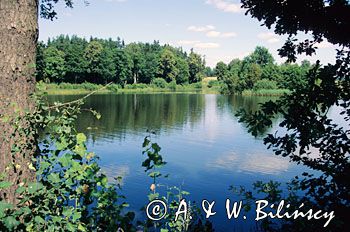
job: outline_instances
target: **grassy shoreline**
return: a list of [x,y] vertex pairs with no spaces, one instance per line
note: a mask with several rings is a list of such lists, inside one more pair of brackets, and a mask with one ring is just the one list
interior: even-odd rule
[[[210,86],[207,81],[202,81],[204,82],[186,85],[167,86],[163,88],[158,87],[153,85],[139,84],[133,85],[126,85],[123,89],[120,85],[113,84],[104,89],[98,91],[99,94],[119,94],[138,93],[142,94],[149,93],[189,93],[212,94],[220,94],[220,85]],[[77,84],[63,83],[60,84],[52,83],[49,84],[40,82],[37,85],[39,91],[44,91],[51,95],[80,95],[87,94],[91,92],[99,89],[103,87],[103,85],[88,83]],[[246,96],[280,96],[288,92],[288,90],[282,89],[261,89],[259,90],[246,90],[241,93],[241,95]]]

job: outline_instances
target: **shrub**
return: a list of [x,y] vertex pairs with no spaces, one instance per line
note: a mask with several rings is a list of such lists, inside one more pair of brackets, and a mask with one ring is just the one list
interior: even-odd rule
[[268,79],[261,79],[263,80],[258,80],[254,85],[254,90],[265,89],[278,89],[276,81],[266,80]]
[[127,89],[143,89],[148,88],[148,85],[146,84],[127,84],[129,85],[125,85],[124,88]]
[[220,88],[220,93],[223,94],[227,94],[229,95],[233,93],[233,89],[229,88],[227,84],[225,83],[221,85]]
[[58,85],[56,84],[49,84],[49,86],[53,88],[66,89],[83,89],[91,91],[96,90],[102,87],[102,85],[95,84],[87,82],[81,83],[83,84],[79,84],[65,83],[63,82]]
[[151,84],[158,88],[166,88],[167,86],[167,82],[162,78],[156,78],[152,80]]
[[117,84],[112,84],[110,85],[106,88],[110,91],[114,92],[118,92],[118,89],[121,89],[121,86]]
[[196,89],[201,89],[202,87],[202,83],[201,82],[198,82],[191,84],[192,87]]
[[144,89],[150,87],[146,84],[142,83],[138,84],[134,84],[134,86],[138,89]]
[[124,87],[124,89],[133,89],[133,85],[131,84],[126,84]]
[[[96,155],[88,151],[86,146],[87,138],[83,133],[78,133],[75,128],[75,121],[83,103],[83,98],[66,104],[56,102],[53,106],[48,107],[43,99],[38,97],[36,111],[20,115],[8,122],[20,134],[33,134],[36,138],[41,133],[45,134],[41,141],[37,154],[28,165],[31,170],[35,171],[35,182],[14,185],[18,199],[16,205],[5,202],[0,196],[0,231],[117,231],[121,228],[126,231],[137,231],[134,221],[135,212],[127,211],[128,204],[124,200],[124,196],[119,194],[119,177],[115,178],[116,183],[110,183],[106,175],[102,172]],[[161,148],[158,144],[152,143],[148,135],[143,142],[144,153],[147,157],[142,164],[148,176],[152,178],[154,189],[148,195],[149,200],[162,199],[170,210],[161,222],[154,222],[149,219],[137,222],[145,231],[153,231],[152,228],[157,227],[162,231],[194,231],[191,226],[202,232],[207,225],[211,228],[210,224],[202,224],[203,216],[195,205],[189,207],[189,211],[186,218],[180,215],[176,222],[176,209],[179,205],[179,200],[189,193],[176,186],[166,188],[166,195],[161,195],[157,190],[161,185],[157,183],[160,177],[167,177],[160,172],[161,167],[166,164],[160,154]],[[28,147],[27,141],[19,139],[10,155],[16,152],[21,152]],[[6,180],[5,170],[0,176],[0,189],[6,189],[11,187],[15,184]],[[22,127],[20,122],[24,119],[30,122],[33,127]],[[91,113],[99,120],[100,114],[90,109]],[[24,167],[16,166],[17,171]],[[50,114],[51,110],[54,114]]]
[[58,88],[63,89],[74,89],[77,88],[73,85],[75,84],[66,83],[60,83],[58,86]]
[[177,85],[175,80],[171,81],[168,85],[168,88],[174,91],[176,91]]
[[[115,228],[121,227],[128,231],[134,231],[132,223],[134,213],[125,211],[126,204],[122,201],[124,196],[118,195],[118,185],[109,183],[106,175],[102,173],[98,163],[98,157],[94,154],[87,151],[86,144],[87,139],[85,135],[76,131],[74,124],[83,102],[82,100],[68,106],[58,103],[51,107],[46,106],[40,98],[35,112],[27,112],[24,116],[20,115],[9,122],[19,134],[32,134],[38,137],[39,129],[46,135],[43,139],[37,155],[29,165],[30,169],[35,171],[35,182],[15,185],[18,201],[15,205],[5,202],[0,196],[0,231],[115,231]],[[0,174],[0,189],[8,188],[15,184],[4,179],[6,172]],[[28,145],[24,139],[15,144],[16,152],[22,152]],[[34,127],[19,127],[20,123],[25,118]],[[92,111],[95,116],[99,119],[99,113]],[[52,110],[56,114],[49,114]],[[77,85],[67,86],[72,87]]]
[[80,84],[80,88],[81,88],[91,91],[96,90],[103,87],[101,86],[103,85],[99,85],[87,82],[83,82],[85,83]]
[[207,86],[209,87],[207,88],[211,88],[215,86],[220,86],[221,84],[221,82],[217,80],[211,80],[209,81]]

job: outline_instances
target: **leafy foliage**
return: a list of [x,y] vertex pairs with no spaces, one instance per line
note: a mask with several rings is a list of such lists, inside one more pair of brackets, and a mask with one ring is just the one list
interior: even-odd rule
[[306,74],[312,67],[308,61],[303,61],[301,65],[287,63],[280,65],[275,64],[272,56],[266,48],[257,46],[253,52],[242,60],[236,59],[232,60],[228,65],[222,62],[217,63],[215,70],[218,80],[222,80],[224,84],[221,90],[222,93],[239,93],[246,92],[246,90],[253,90],[255,91],[269,89],[286,89],[293,90],[298,85],[304,86],[307,82]]
[[[350,8],[348,1],[306,1],[302,9],[297,1],[266,1],[242,0],[243,7],[248,9],[247,13],[260,20],[269,28],[274,25],[276,34],[289,34],[289,38],[280,50],[280,55],[287,57],[289,61],[296,61],[296,53],[310,55],[316,51],[313,46],[325,38],[331,43],[342,45],[343,49],[337,51],[336,61],[334,65],[329,64],[322,67],[319,62],[306,73],[306,78],[303,82],[290,80],[292,86],[292,91],[275,102],[270,101],[261,105],[261,109],[255,112],[240,111],[241,121],[247,124],[252,134],[256,135],[267,127],[272,125],[271,118],[278,114],[282,116],[284,120],[278,125],[284,130],[265,136],[264,143],[278,155],[288,157],[293,162],[304,165],[311,170],[318,171],[317,174],[303,173],[302,177],[297,177],[292,181],[305,196],[293,199],[298,203],[305,202],[314,208],[329,211],[335,211],[337,215],[337,221],[330,226],[326,231],[342,231],[347,229],[347,217],[350,207],[349,183],[350,167],[349,159],[350,149],[349,137],[350,103],[349,93],[350,81],[350,61],[349,38],[343,35],[349,28],[348,16]],[[324,229],[320,225],[302,222],[302,224],[292,224],[287,222],[283,228],[288,231],[320,231]],[[291,36],[296,35],[299,31],[312,33],[314,41],[307,40],[298,44]],[[330,117],[329,111],[336,106],[343,118],[343,122],[337,121]],[[267,222],[268,231],[273,231],[273,225]],[[310,65],[303,61],[302,67],[307,69]],[[293,70],[296,66],[288,66],[287,71]],[[302,74],[294,77],[299,78]]]
[[44,79],[49,79],[49,78],[54,81],[61,82],[65,74],[65,63],[64,56],[65,54],[61,51],[53,47],[50,48],[45,50],[43,55],[44,59],[44,64],[43,75]]
[[192,51],[194,50],[191,50],[191,52],[188,58],[189,72],[189,83],[193,83],[200,82],[202,79],[205,66],[204,62],[201,57],[197,54]]
[[[36,174],[36,181],[19,183],[16,187],[18,197],[16,205],[9,204],[0,198],[0,225],[1,231],[84,231],[115,231],[115,228],[121,227],[133,232],[132,221],[134,217],[134,213],[128,213],[123,209],[127,206],[123,201],[124,197],[118,194],[118,185],[110,184],[106,175],[102,174],[98,162],[98,157],[94,154],[87,151],[85,143],[87,139],[84,134],[76,132],[73,124],[76,119],[83,101],[78,100],[69,104],[56,103],[49,107],[41,98],[37,98],[37,107],[35,112],[28,112],[24,115],[20,115],[9,122],[14,128],[16,133],[25,135],[34,134],[36,138],[41,134],[43,135],[42,143],[36,155],[28,165]],[[33,127],[23,128],[18,122],[22,117],[26,117],[27,121],[31,123]],[[0,180],[0,188],[9,188],[13,184],[2,180],[6,173],[6,169]],[[21,152],[26,144],[18,143],[13,146],[13,152]],[[91,111],[97,118],[101,117],[97,112]],[[20,170],[21,166],[16,168]]]
[[166,88],[167,84],[167,82],[162,78],[156,78],[152,80],[151,84],[159,88]]

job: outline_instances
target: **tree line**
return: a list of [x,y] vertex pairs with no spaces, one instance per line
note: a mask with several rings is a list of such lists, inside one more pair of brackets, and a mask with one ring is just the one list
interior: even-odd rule
[[191,50],[189,54],[181,48],[176,48],[169,45],[160,45],[158,41],[151,43],[134,43],[126,44],[119,36],[116,40],[92,38],[88,40],[75,36],[61,35],[53,39],[48,39],[47,43],[41,42],[37,45],[36,68],[36,80],[59,83],[63,82],[72,83],[79,83],[88,82],[98,84],[113,82],[121,85],[141,83],[149,84],[154,83],[158,84],[173,82],[177,84],[184,84],[200,82],[203,77],[215,75],[222,84],[222,93],[235,93],[253,89],[294,89],[299,85],[303,85],[307,83],[306,75],[312,66],[309,61],[305,60],[300,65],[288,63],[278,65],[267,48],[258,46],[251,54],[242,59],[233,59],[230,63],[218,62],[215,68],[206,67],[204,58],[200,55]]
[[37,48],[36,65],[37,69],[36,76],[37,80],[43,80],[47,82],[54,82],[58,83],[62,82],[75,83],[89,82],[99,84],[111,82],[117,83],[122,85],[129,84],[144,83],[148,84],[157,78],[163,79],[167,82],[176,81],[177,84],[195,83],[201,81],[207,70],[209,69],[205,67],[205,60],[198,54],[192,50],[189,54],[180,48],[176,48],[169,45],[160,45],[158,41],[151,43],[131,43],[126,45],[125,42],[118,37],[116,40],[91,38],[88,40],[75,36],[67,36],[61,35],[53,39],[48,39],[47,43],[39,42]]
[[218,62],[215,68],[215,74],[219,80],[224,83],[223,92],[227,93],[240,92],[251,89],[288,89],[293,90],[298,86],[302,86],[307,84],[307,74],[312,66],[309,61],[305,60],[301,62],[301,65],[288,63],[284,63],[280,65],[277,64],[267,48],[257,46],[252,53],[241,60],[239,59],[233,59],[230,63],[226,64],[223,62]]

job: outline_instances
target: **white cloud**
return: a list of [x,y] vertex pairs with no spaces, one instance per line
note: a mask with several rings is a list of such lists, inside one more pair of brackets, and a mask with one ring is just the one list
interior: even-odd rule
[[276,43],[280,41],[278,38],[270,38],[272,39],[268,39],[267,42],[273,44],[271,43]]
[[206,36],[209,37],[219,37],[221,33],[217,31],[210,31],[206,33]]
[[194,47],[197,48],[205,49],[210,48],[219,48],[220,46],[220,44],[216,43],[200,43],[202,42],[194,44]]
[[261,154],[247,154],[246,156],[245,162],[242,162],[239,167],[241,171],[246,172],[257,173],[273,175],[279,175],[284,172],[288,171],[289,165],[289,161],[281,157],[273,156],[268,156]]
[[208,31],[206,34],[207,37],[225,38],[227,38],[236,37],[237,35],[236,33],[232,32],[227,32],[223,33],[218,31]]
[[118,177],[122,177],[121,183],[120,181],[119,184],[123,185],[125,180],[126,180],[127,176],[129,176],[130,172],[130,170],[129,166],[125,165],[118,165],[110,164],[112,165],[104,166],[102,168],[103,172],[107,175],[108,179],[109,182],[113,183],[118,184],[118,181],[114,178]]
[[276,43],[280,41],[276,34],[275,34],[271,32],[266,32],[258,34],[258,38],[259,38],[267,42],[268,43],[273,44],[271,43]]
[[[223,61],[224,63],[228,63],[232,61],[234,59],[242,59],[250,54],[251,52],[246,51],[246,52],[235,53],[228,55],[222,54],[221,52],[216,54],[206,54],[206,61],[207,65],[214,68],[219,61]],[[214,51],[218,51],[220,50],[216,50]],[[200,52],[202,52],[201,50]]]
[[250,54],[251,52],[246,51],[244,52],[236,53],[231,55],[221,56],[217,57],[217,62],[220,61],[224,61],[222,62],[228,63],[232,61],[234,59],[241,59],[241,60]]
[[216,28],[212,25],[208,25],[204,26],[190,26],[186,29],[189,31],[200,32],[205,32],[210,31],[215,29]]
[[234,32],[225,32],[227,33],[223,33],[222,32],[221,37],[224,38],[236,37],[238,35]]
[[201,32],[206,33],[206,36],[212,38],[228,38],[235,37],[238,35],[234,32],[223,32],[217,31],[215,30],[215,26],[211,25],[201,26],[194,26],[192,25],[187,28],[188,31],[197,32]]
[[238,154],[234,152],[229,153],[219,157],[215,160],[207,164],[209,167],[214,168],[225,169],[231,171],[233,170],[246,173],[262,174],[273,175],[280,175],[285,172],[289,170],[289,161],[280,157],[257,153],[253,154],[246,154],[243,156]]
[[316,44],[316,48],[317,47],[322,49],[323,48],[330,48],[334,47],[334,45],[330,43],[326,40],[325,40],[321,42]]
[[176,42],[177,45],[184,46],[190,46],[194,48],[202,49],[211,48],[219,48],[221,44],[209,42],[202,42],[198,40],[180,40]]
[[241,5],[237,3],[233,3],[229,1],[221,0],[207,0],[206,3],[206,4],[213,5],[218,9],[223,11],[226,12],[237,13],[242,12]]
[[181,40],[176,42],[178,43],[176,44],[181,45],[192,45],[198,43],[200,43],[200,41],[196,40]]

